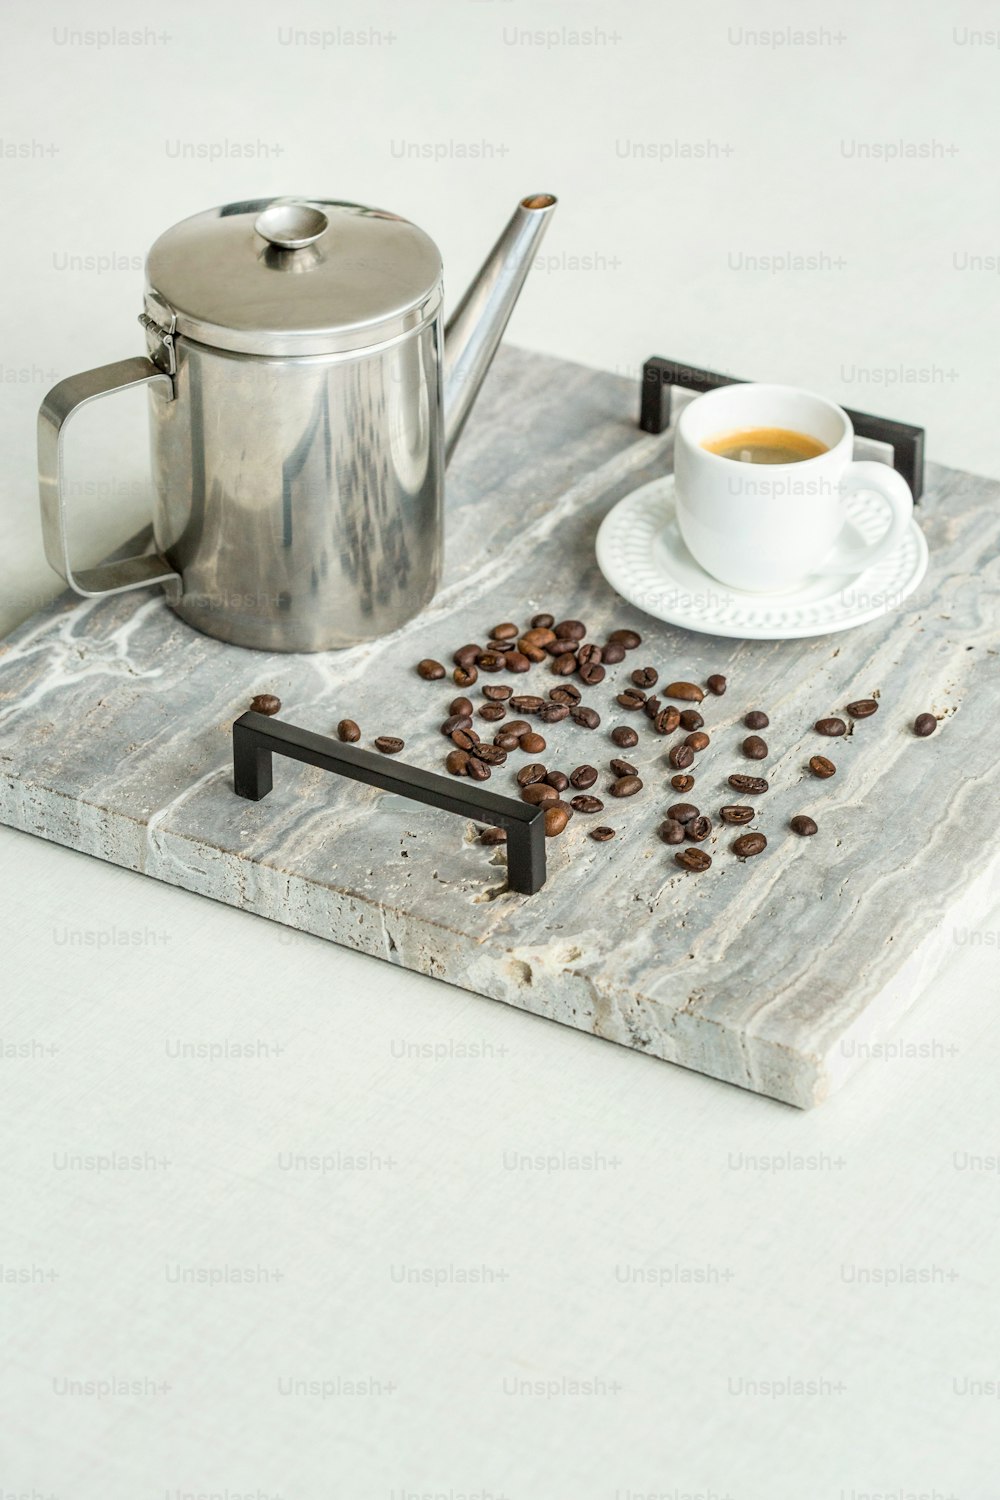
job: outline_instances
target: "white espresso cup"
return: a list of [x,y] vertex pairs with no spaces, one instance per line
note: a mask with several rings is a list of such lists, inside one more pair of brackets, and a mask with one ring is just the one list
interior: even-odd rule
[[[751,592],[787,592],[817,573],[857,574],[888,556],[903,541],[912,517],[913,497],[904,479],[885,463],[853,461],[854,429],[845,411],[826,398],[788,386],[767,384],[733,384],[702,395],[684,409],[677,423],[674,452],[677,519],[683,540],[698,563],[714,578],[733,588]],[[818,440],[827,450],[812,457],[779,464],[742,462],[708,450],[703,444],[752,428],[789,429]],[[885,501],[890,521],[882,537],[868,545],[845,535],[846,497],[857,491],[873,491]]]

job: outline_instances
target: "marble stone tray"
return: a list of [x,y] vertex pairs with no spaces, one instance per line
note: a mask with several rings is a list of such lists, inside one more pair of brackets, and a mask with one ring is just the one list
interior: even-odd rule
[[[443,588],[426,614],[392,638],[339,653],[288,658],[226,647],[181,625],[155,590],[96,602],[63,595],[0,645],[0,819],[12,826],[622,1044],[800,1106],[814,1105],[840,1085],[914,1000],[949,946],[955,922],[972,923],[988,899],[998,863],[1000,485],[934,466],[919,513],[932,561],[920,591],[876,622],[827,639],[775,643],[722,641],[658,624],[615,598],[594,563],[595,530],[612,503],[669,466],[671,438],[638,432],[636,382],[505,348],[500,354],[449,475],[448,564]],[[455,688],[417,679],[412,665],[542,608],[584,619],[594,640],[619,625],[639,628],[645,645],[586,698],[605,716],[596,733],[566,723],[549,730],[549,766],[607,765],[613,724],[636,723],[645,792],[600,816],[619,830],[614,843],[595,845],[582,815],[549,848],[549,883],[533,898],[507,892],[503,852],[481,847],[464,821],[276,758],[274,792],[258,805],[237,799],[231,787],[230,726],[256,691],[277,692],[285,720],[328,734],[341,716],[357,718],[365,735],[403,734],[413,763],[441,769],[445,744],[436,727]],[[641,656],[667,679],[726,673],[731,691],[704,709],[712,744],[700,760],[695,800],[713,815],[731,795],[724,778],[741,768],[739,717],[752,705],[770,712],[771,787],[758,820],[772,841],[764,857],[743,864],[729,853],[730,829],[713,838],[714,868],[700,877],[679,872],[655,831],[672,794],[661,739],[613,705],[613,692]],[[816,718],[878,691],[881,711],[831,748],[810,730]],[[802,769],[816,749],[832,753],[840,773],[822,784]],[[924,709],[947,716],[932,739],[916,741],[908,725]],[[821,835],[797,840],[784,826],[797,810],[815,814]],[[510,766],[489,784],[506,791],[514,779]],[[541,667],[516,685],[552,682]]]

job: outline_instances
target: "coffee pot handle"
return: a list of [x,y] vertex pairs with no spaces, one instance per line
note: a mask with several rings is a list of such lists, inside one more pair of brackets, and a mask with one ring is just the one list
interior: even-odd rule
[[62,436],[66,423],[75,411],[96,398],[139,385],[162,385],[166,399],[173,399],[173,383],[170,376],[146,356],[137,356],[69,377],[50,389],[41,406],[38,419],[39,484],[44,548],[49,564],[79,596],[90,597],[119,593],[156,584],[165,585],[174,598],[180,594],[181,577],[164,559],[155,553],[121,559],[74,572],[69,558],[65,498],[62,477]]

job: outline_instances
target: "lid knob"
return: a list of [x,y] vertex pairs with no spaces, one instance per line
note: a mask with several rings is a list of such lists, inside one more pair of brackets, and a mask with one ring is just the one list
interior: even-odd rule
[[259,214],[254,223],[254,230],[272,244],[288,250],[300,249],[311,244],[329,228],[329,220],[325,213],[317,207],[303,203],[281,203],[272,205]]

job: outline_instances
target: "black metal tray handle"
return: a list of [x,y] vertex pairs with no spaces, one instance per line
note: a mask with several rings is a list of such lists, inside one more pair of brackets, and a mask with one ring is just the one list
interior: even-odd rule
[[539,892],[546,880],[544,809],[483,789],[480,784],[444,777],[249,710],[233,723],[233,772],[236,795],[258,802],[271,791],[273,755],[278,754],[492,826],[507,830],[508,888],[527,895]]
[[[655,434],[664,432],[671,422],[672,386],[702,393],[730,384],[748,383],[741,379],[659,357],[650,357],[643,366],[640,419],[640,430]],[[893,450],[893,466],[909,485],[915,502],[920,498],[924,487],[924,449],[925,429],[850,409],[844,408],[858,436],[890,445]]]

